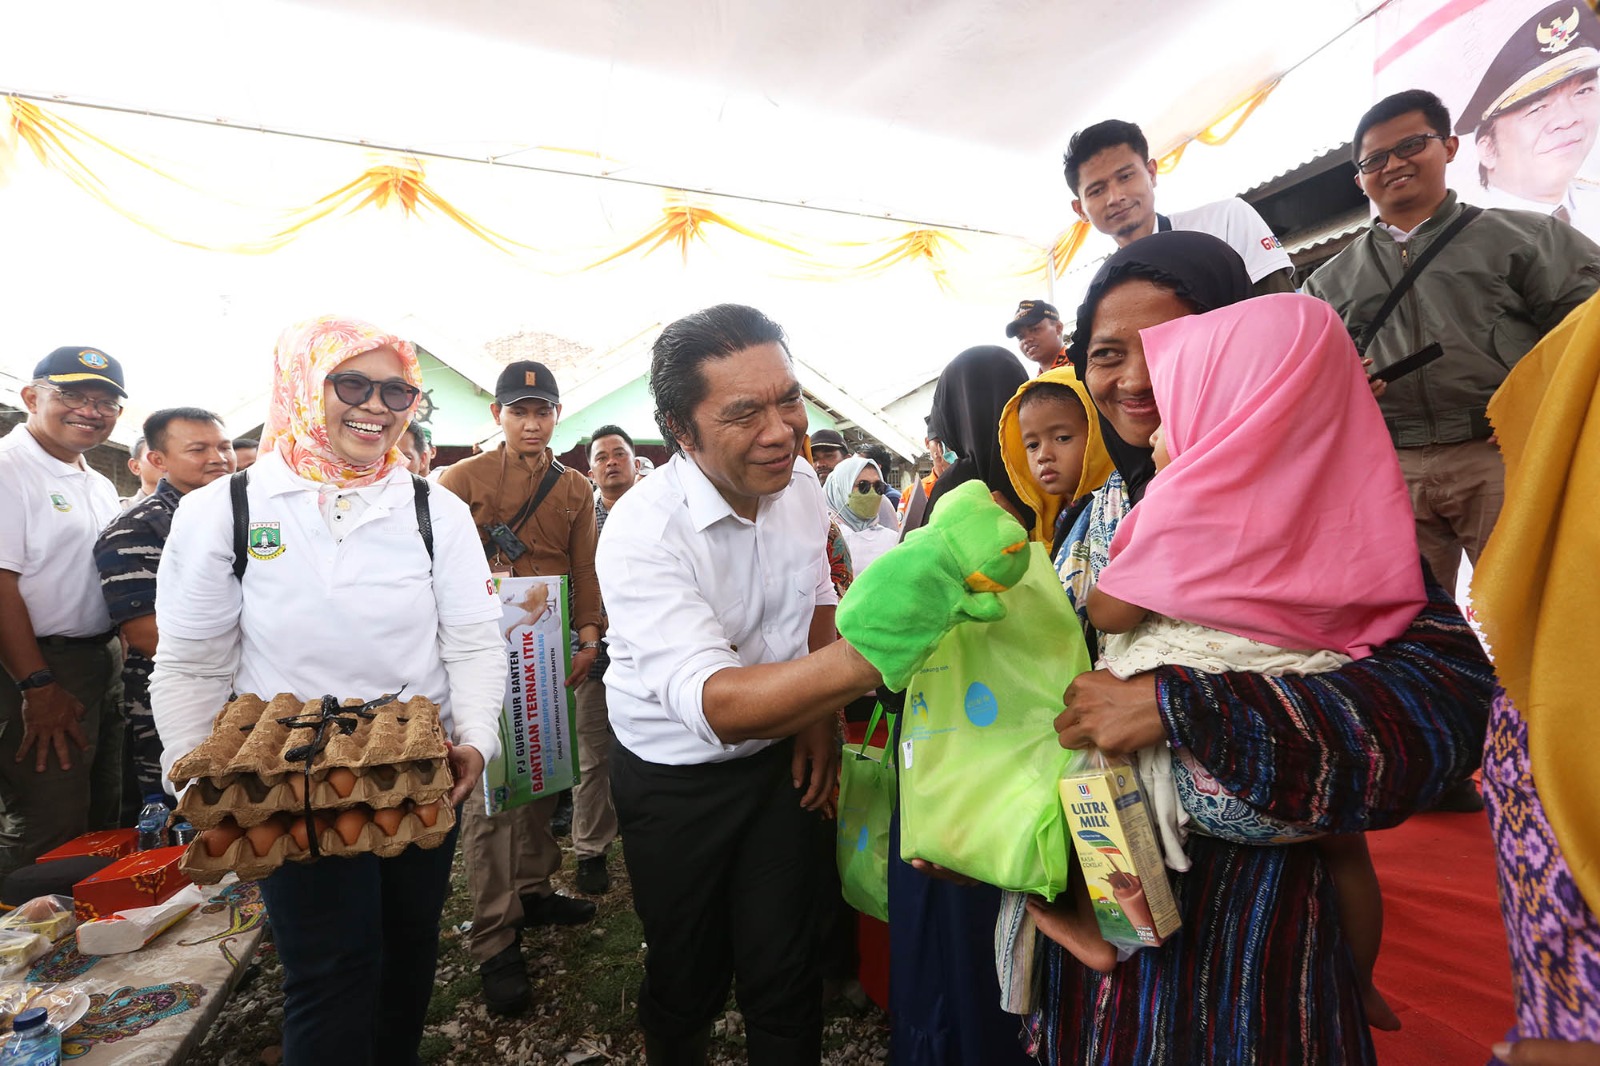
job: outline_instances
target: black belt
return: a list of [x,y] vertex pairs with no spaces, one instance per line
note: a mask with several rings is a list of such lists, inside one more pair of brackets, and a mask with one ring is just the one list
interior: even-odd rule
[[37,638],[37,643],[42,646],[51,647],[96,646],[106,644],[111,638],[114,631],[107,631],[99,635],[78,637],[72,636],[46,636]]

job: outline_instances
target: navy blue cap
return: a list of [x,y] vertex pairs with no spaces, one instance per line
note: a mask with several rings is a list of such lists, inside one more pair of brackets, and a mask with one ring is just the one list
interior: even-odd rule
[[73,385],[96,384],[109,386],[120,396],[127,398],[122,368],[117,360],[97,348],[77,346],[66,346],[55,349],[36,365],[33,376],[35,380],[42,379],[52,383],[67,386]]

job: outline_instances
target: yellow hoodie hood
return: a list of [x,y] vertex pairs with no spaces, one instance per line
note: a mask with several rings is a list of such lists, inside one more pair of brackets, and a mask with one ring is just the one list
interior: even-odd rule
[[1004,466],[1019,497],[1033,509],[1038,518],[1030,537],[1047,545],[1051,543],[1057,518],[1069,500],[1044,493],[1032,476],[1020,429],[1019,410],[1022,397],[1031,388],[1047,383],[1067,386],[1080,398],[1087,416],[1088,441],[1078,482],[1070,499],[1075,500],[1102,486],[1115,467],[1103,443],[1099,416],[1084,386],[1071,366],[1062,366],[1047,371],[1023,384],[1004,407],[999,424],[999,439]]

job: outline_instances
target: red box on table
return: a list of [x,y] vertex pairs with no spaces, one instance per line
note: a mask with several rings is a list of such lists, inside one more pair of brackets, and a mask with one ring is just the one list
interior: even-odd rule
[[76,916],[81,922],[103,917],[122,909],[151,906],[164,902],[190,882],[178,867],[187,847],[180,845],[137,852],[120,859],[76,884],[73,890]]
[[45,862],[78,857],[95,857],[118,858],[132,854],[137,848],[137,829],[126,828],[90,832],[79,836],[39,856],[36,861]]

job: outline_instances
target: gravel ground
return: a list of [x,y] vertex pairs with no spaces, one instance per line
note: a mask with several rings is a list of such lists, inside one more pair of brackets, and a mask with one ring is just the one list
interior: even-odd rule
[[[458,852],[444,917],[439,968],[421,1049],[422,1062],[435,1066],[512,1063],[566,1066],[644,1063],[634,1015],[635,997],[642,966],[642,931],[633,910],[627,877],[618,849],[612,849],[612,891],[598,899],[599,912],[593,924],[572,929],[541,928],[524,934],[523,947],[534,988],[534,1005],[524,1017],[504,1018],[488,1014],[478,996],[479,982],[459,929],[471,916],[463,865]],[[283,1019],[280,963],[269,934],[224,1015],[189,1062],[204,1066],[274,1066],[281,1061],[279,1030]],[[887,1060],[887,1018],[875,1006],[857,1006],[842,996],[827,1007],[824,1035],[824,1062],[834,1064],[880,1063]],[[742,1023],[731,1002],[729,1011],[714,1027],[712,1063],[744,1063]],[[571,882],[573,861],[569,850],[565,867],[555,878],[559,890],[576,895]]]

